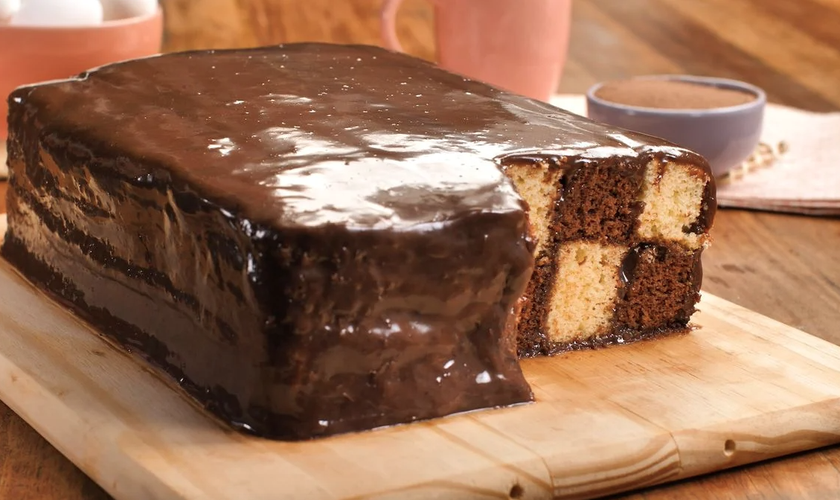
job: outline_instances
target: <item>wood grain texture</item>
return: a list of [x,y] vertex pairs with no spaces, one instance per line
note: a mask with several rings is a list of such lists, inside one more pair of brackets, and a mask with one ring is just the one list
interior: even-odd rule
[[273,442],[235,433],[220,425],[149,370],[102,339],[19,277],[7,263],[0,262],[0,396],[12,409],[111,494],[125,500],[185,499],[246,499],[467,498],[589,498],[665,482],[840,442],[840,348],[707,294],[692,333],[595,352],[582,352],[525,361],[522,367],[535,392],[536,404],[469,414],[302,443]]
[[[379,7],[382,0],[203,0],[199,2],[192,0],[162,0],[165,13],[165,51],[174,51],[207,48],[245,47],[284,43],[314,41],[337,43],[357,43],[375,45],[380,44],[379,25]],[[432,29],[433,17],[431,5],[425,0],[405,0],[398,19],[397,31],[406,51],[417,56],[432,60],[435,53]]]
[[[597,81],[641,74],[682,72],[738,78],[760,85],[767,91],[771,101],[817,111],[840,111],[840,88],[835,69],[820,62],[840,54],[840,0],[762,0],[670,2],[653,0],[575,0],[569,58],[560,87],[563,92],[582,92]],[[705,290],[836,343],[840,343],[840,313],[832,299],[840,288],[840,263],[835,256],[840,243],[840,220],[722,209],[713,232],[715,245],[704,255]],[[249,45],[311,40],[362,43],[378,43],[377,11],[380,0],[161,0],[167,11],[167,50]],[[636,500],[729,499],[751,498],[772,500],[837,498],[840,487],[840,447],[835,446],[652,488],[620,498]],[[0,498],[45,500],[109,497],[9,409],[0,403]],[[435,58],[432,11],[424,0],[406,0],[397,30],[409,53],[429,59]],[[726,12],[726,25],[711,24],[698,17],[713,5]],[[760,41],[751,37],[750,30],[769,19],[775,29]],[[821,46],[813,56],[801,44]],[[0,183],[1,200],[5,194],[5,183]]]

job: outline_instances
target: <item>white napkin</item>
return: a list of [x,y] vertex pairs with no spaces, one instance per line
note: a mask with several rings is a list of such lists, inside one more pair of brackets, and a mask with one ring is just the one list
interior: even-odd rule
[[[816,113],[775,104],[768,104],[765,110],[764,125],[760,141],[753,156],[717,182],[717,201],[721,207],[735,207],[817,215],[831,215],[840,214],[840,113]],[[581,115],[586,115],[586,96],[575,94],[555,95],[550,102],[556,106]]]
[[752,158],[718,182],[718,203],[723,206],[738,207],[819,215],[829,215],[840,214],[840,113],[815,113],[779,105],[770,104],[766,107],[761,143]]

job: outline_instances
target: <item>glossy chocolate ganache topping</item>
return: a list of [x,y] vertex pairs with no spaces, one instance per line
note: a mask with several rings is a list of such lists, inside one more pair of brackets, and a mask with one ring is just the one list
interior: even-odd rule
[[[42,102],[53,123],[65,124],[73,133],[121,155],[172,166],[174,172],[212,197],[231,197],[251,220],[310,226],[336,222],[355,229],[401,228],[438,222],[465,211],[520,210],[520,204],[510,184],[496,166],[510,157],[601,158],[613,155],[661,155],[673,158],[694,154],[644,136],[605,127],[539,102],[502,92],[483,84],[436,70],[431,64],[374,47],[312,44],[297,44],[275,48],[191,52],[160,56],[103,67],[66,83],[33,88],[27,99]],[[138,170],[136,175],[141,182],[150,172]]]

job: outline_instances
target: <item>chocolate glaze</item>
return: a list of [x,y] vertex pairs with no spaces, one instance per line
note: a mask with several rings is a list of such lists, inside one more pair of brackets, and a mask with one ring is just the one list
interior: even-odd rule
[[561,343],[547,341],[543,350],[536,354],[552,356],[569,352],[596,349],[619,345],[626,345],[638,342],[662,338],[668,336],[684,334],[689,332],[690,328],[685,322],[675,321],[658,327],[645,329],[618,328],[612,329],[600,335],[584,340],[575,340],[571,342]]
[[173,54],[110,65],[69,80],[20,88],[10,96],[9,158],[11,174],[5,256],[35,282],[68,304],[109,336],[173,375],[186,390],[224,420],[258,434],[287,439],[303,439],[531,400],[515,359],[514,310],[534,265],[524,205],[498,165],[525,158],[573,159],[581,164],[618,155],[630,158],[667,155],[697,166],[697,175],[712,178],[705,162],[692,153],[645,136],[608,128],[540,103],[438,70],[425,62],[372,47],[304,44],[265,48]]
[[[633,157],[654,151],[695,160],[701,173],[710,175],[707,165],[690,152],[649,137],[600,125],[540,102],[509,94],[437,69],[428,63],[373,47],[297,44],[268,48],[171,54],[107,66],[68,81],[20,89],[11,96],[11,103],[24,105],[47,124],[50,135],[72,134],[74,140],[106,155],[143,160],[116,165],[115,170],[139,183],[152,182],[159,176],[187,182],[205,197],[230,201],[250,220],[314,226],[336,222],[354,229],[405,227],[442,220],[463,210],[519,210],[511,186],[494,166],[494,160],[520,156],[604,158],[619,154]],[[434,200],[425,200],[434,191]]]
[[[511,312],[530,275],[532,248],[523,212],[466,214],[436,229],[353,231],[334,225],[317,228],[268,228],[225,213],[225,209],[184,191],[119,183],[103,175],[85,177],[85,169],[98,158],[73,157],[70,146],[43,140],[40,151],[38,134],[17,126],[12,142],[12,183],[8,204],[10,226],[3,252],[24,273],[123,346],[164,369],[208,409],[235,426],[262,435],[285,439],[302,439],[439,416],[460,411],[529,401],[532,397],[514,356]],[[73,210],[76,195],[96,198],[109,208],[108,216],[92,217]]]

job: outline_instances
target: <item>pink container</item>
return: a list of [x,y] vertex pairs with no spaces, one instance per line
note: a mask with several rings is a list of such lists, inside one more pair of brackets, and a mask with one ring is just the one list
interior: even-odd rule
[[[557,88],[567,56],[571,17],[571,0],[432,0],[435,10],[436,41],[439,66],[449,71],[533,98],[548,101]],[[383,43],[390,49],[402,51],[395,30],[395,19],[402,0],[384,0],[380,14]]]
[[105,22],[97,26],[60,27],[0,26],[0,140],[4,141],[7,133],[7,100],[9,93],[19,86],[44,81],[67,78],[92,68],[119,61],[152,55],[160,52],[163,32],[163,12],[158,8],[157,12],[148,16]]

